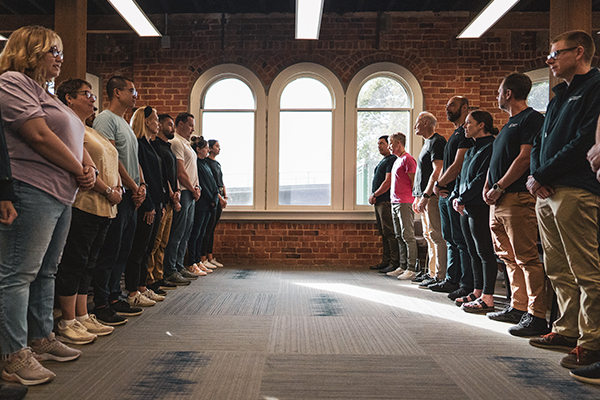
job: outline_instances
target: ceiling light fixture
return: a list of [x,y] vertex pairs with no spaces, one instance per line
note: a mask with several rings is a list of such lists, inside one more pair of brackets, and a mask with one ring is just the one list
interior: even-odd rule
[[161,37],[160,33],[139,6],[134,0],[108,0],[116,10],[126,21],[137,34],[142,37]]
[[296,26],[295,39],[311,39],[315,40],[318,39],[322,16],[324,0],[296,0]]
[[473,38],[479,38],[512,8],[520,0],[492,0],[462,32],[456,37],[460,39]]
[[0,41],[7,41],[8,39],[4,36],[0,34]]

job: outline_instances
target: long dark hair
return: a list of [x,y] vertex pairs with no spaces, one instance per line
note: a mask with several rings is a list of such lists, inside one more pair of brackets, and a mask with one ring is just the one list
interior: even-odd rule
[[475,110],[470,113],[473,119],[478,123],[484,123],[484,127],[485,131],[495,136],[500,132],[493,124],[493,119],[492,115],[488,112],[483,110]]

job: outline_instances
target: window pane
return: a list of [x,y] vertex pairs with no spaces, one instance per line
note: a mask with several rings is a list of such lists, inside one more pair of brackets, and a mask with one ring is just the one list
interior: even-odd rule
[[545,113],[549,102],[549,81],[541,81],[543,82],[534,83],[531,90],[527,100],[529,106],[540,112]]
[[331,94],[326,86],[319,81],[313,78],[303,77],[305,78],[299,78],[289,83],[284,90],[281,96],[280,109],[331,109],[333,104]]
[[331,200],[332,112],[319,111],[305,112],[281,111],[280,116],[279,185],[279,205],[331,205]]
[[357,205],[368,205],[368,197],[371,192],[371,187],[374,171],[374,169],[382,158],[377,147],[377,142],[379,137],[385,135],[390,135],[396,132],[403,132],[407,137],[407,147],[410,139],[411,132],[410,127],[410,111],[376,112],[358,111],[357,122],[358,129],[357,132]]
[[207,92],[205,98],[204,109],[214,110],[225,109],[234,109],[255,110],[255,101],[251,90],[246,84],[238,79],[229,78],[220,80],[212,85]]
[[407,108],[411,107],[410,99],[406,90],[399,82],[393,79],[385,77],[378,77],[367,81],[363,86],[358,96],[357,104],[358,108]]
[[223,179],[229,198],[229,205],[253,205],[254,145],[254,112],[204,112],[202,132],[205,139],[215,139],[219,141],[221,152],[216,159],[221,163],[223,174]]

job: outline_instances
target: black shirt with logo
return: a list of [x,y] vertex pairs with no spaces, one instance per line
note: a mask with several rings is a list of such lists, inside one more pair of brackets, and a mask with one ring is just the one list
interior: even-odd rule
[[[382,159],[379,164],[375,167],[372,185],[372,192],[375,192],[381,185],[385,181],[386,173],[391,173],[392,167],[397,157],[391,154]],[[386,192],[376,197],[376,204],[387,201],[388,203],[390,200],[390,192],[389,188]]]
[[[455,129],[452,135],[448,139],[444,151],[443,174],[454,163],[458,150],[465,148],[467,149],[473,147],[473,140],[466,137],[464,128],[462,125]],[[453,190],[455,185],[455,181],[453,180],[445,185],[448,190],[451,191]]]
[[444,151],[447,143],[446,139],[436,132],[434,135],[424,141],[423,147],[419,155],[413,190],[413,196],[418,197],[422,197],[425,190],[428,184],[430,177],[433,172],[433,164],[435,160],[444,160]]

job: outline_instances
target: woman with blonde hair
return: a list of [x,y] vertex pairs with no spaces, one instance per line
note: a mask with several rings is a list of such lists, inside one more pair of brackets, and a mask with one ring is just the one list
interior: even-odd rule
[[[97,169],[84,148],[84,125],[77,115],[47,91],[48,84],[59,75],[63,59],[62,42],[56,32],[40,26],[25,26],[13,32],[0,55],[0,108],[14,181],[13,188],[17,199],[13,204],[18,216],[11,225],[0,225],[0,341],[0,347],[7,362],[2,373],[3,379],[29,385],[44,383],[54,378],[55,374],[42,366],[37,360],[71,361],[79,357],[82,352],[67,347],[56,339],[53,332],[54,278],[70,225],[71,207],[78,189],[87,190],[94,186]],[[32,347],[28,347],[28,336]]]
[[147,187],[146,198],[138,210],[136,229],[131,250],[125,268],[125,287],[129,294],[127,300],[132,307],[149,307],[155,305],[157,301],[163,301],[166,293],[162,290],[158,293],[146,287],[148,259],[151,252],[163,212],[163,208],[168,197],[169,189],[165,172],[162,167],[162,160],[160,156],[154,149],[150,142],[155,139],[160,127],[156,110],[149,106],[138,108],[134,113],[130,124],[138,140],[138,158]]

